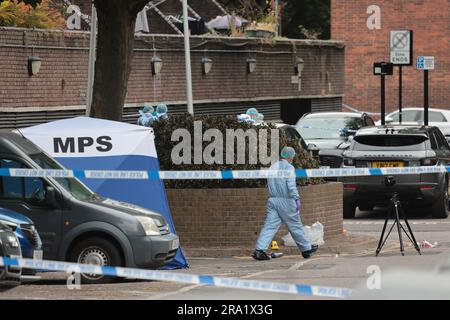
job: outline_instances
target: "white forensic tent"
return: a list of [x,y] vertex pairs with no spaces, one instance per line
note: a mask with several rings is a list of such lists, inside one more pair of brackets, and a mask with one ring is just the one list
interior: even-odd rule
[[[155,146],[153,129],[119,122],[83,117],[55,121],[19,130],[23,135],[61,163],[66,168],[76,170],[159,170],[159,164]],[[163,182],[158,179],[145,180],[93,179],[82,179],[93,191],[105,197],[134,204],[162,214],[168,223],[172,233],[176,233],[168,204]],[[187,268],[188,264],[180,247],[174,260],[165,266],[165,268]]]

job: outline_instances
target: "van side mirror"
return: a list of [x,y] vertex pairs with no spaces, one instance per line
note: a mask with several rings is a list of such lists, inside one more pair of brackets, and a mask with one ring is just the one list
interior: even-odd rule
[[395,120],[391,117],[387,116],[385,118],[385,123],[387,124],[395,122],[393,121]]
[[45,203],[53,208],[57,207],[58,205],[57,201],[56,200],[56,192],[54,188],[55,187],[47,186],[46,188],[45,199]]

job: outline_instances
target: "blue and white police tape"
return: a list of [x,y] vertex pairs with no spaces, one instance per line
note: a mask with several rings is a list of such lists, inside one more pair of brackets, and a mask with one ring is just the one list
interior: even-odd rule
[[237,289],[242,289],[271,292],[301,295],[304,296],[314,296],[338,298],[346,298],[350,297],[352,293],[352,289],[308,285],[271,282],[264,281],[233,278],[216,277],[205,275],[199,275],[185,274],[172,271],[149,270],[143,269],[102,266],[45,260],[38,260],[15,258],[0,257],[0,266],[7,266],[38,270],[72,273],[82,273],[145,280],[164,281],[191,284],[198,284]]
[[213,171],[159,171],[155,170],[149,171],[100,170],[58,170],[36,169],[8,169],[4,168],[0,169],[0,176],[7,177],[38,177],[69,178],[71,177],[93,179],[106,179],[165,180],[234,180],[253,179],[284,178],[295,177],[300,179],[315,178],[348,177],[395,175],[427,174],[436,173],[450,173],[450,166],[422,166],[420,167],[401,167],[379,168],[353,168],[349,167],[343,168],[298,169],[294,171],[260,169],[262,170],[235,170]]

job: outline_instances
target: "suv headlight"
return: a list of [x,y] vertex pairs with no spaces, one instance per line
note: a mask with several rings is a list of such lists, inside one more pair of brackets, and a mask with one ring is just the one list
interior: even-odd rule
[[144,230],[146,235],[149,236],[160,235],[160,233],[159,229],[157,225],[157,221],[149,217],[139,216],[136,217],[141,224]]

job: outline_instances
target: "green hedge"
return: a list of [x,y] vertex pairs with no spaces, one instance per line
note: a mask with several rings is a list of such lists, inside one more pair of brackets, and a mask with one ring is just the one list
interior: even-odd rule
[[[155,142],[161,170],[176,171],[205,170],[257,170],[261,169],[261,165],[255,165],[247,164],[243,165],[235,164],[231,165],[223,164],[183,164],[177,165],[173,163],[171,157],[172,149],[179,143],[178,141],[172,142],[171,137],[174,130],[183,128],[189,130],[193,142],[194,132],[194,121],[202,121],[202,126],[203,132],[209,129],[219,129],[225,138],[226,129],[242,129],[245,131],[249,129],[277,129],[272,123],[266,126],[254,126],[248,123],[238,122],[235,116],[214,116],[202,115],[194,117],[188,114],[183,115],[172,115],[166,120],[155,121],[152,126],[155,133]],[[267,182],[264,178],[264,180],[167,180],[165,183],[167,188],[252,188],[265,187]],[[312,158],[309,153],[301,148],[296,141],[290,140],[280,132],[280,148],[287,145],[293,147],[297,152],[293,165],[297,168],[317,168],[319,165],[318,161]],[[322,179],[297,179],[299,185],[316,184],[324,183]],[[268,130],[268,140],[267,153],[270,154],[270,130]],[[203,142],[203,148],[211,143],[209,142]],[[248,140],[246,139],[246,149],[248,153]],[[224,163],[226,158],[224,149]],[[248,155],[247,153],[246,164],[248,161]]]

